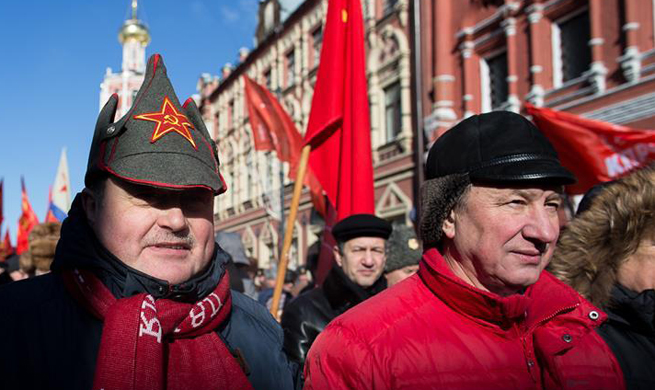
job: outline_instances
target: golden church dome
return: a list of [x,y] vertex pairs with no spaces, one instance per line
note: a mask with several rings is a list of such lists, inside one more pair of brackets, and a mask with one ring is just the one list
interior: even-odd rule
[[132,17],[125,21],[119,32],[118,37],[120,43],[123,44],[129,40],[135,40],[146,46],[150,41],[149,31],[146,25],[139,20],[137,16],[137,10],[138,4],[137,0],[132,0],[131,9],[132,7]]
[[132,39],[139,41],[142,45],[146,45],[151,41],[149,33],[148,28],[137,19],[130,19],[125,21],[119,32],[118,37],[120,43],[123,44],[127,41]]

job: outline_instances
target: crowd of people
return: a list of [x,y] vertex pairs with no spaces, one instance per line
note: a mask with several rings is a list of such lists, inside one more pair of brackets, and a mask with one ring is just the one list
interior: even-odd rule
[[37,226],[30,237],[30,251],[0,272],[0,329],[0,386],[4,389],[210,389],[655,389],[655,164],[589,190],[572,221],[561,222],[563,188],[577,179],[561,164],[552,145],[532,123],[519,114],[501,111],[468,117],[440,137],[429,149],[417,227],[394,225],[372,214],[354,214],[334,224],[334,265],[323,282],[316,284],[317,246],[311,249],[304,266],[286,272],[278,322],[269,312],[278,269],[259,269],[257,259],[247,257],[238,233],[214,231],[213,198],[226,190],[216,148],[192,99],[179,104],[160,55],[150,58],[145,79],[128,114],[115,120],[118,97],[112,96],[100,113],[93,137],[83,191],[77,195],[64,224]]

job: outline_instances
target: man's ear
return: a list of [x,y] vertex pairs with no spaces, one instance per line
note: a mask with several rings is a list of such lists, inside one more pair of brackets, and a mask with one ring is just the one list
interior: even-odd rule
[[90,190],[88,188],[84,188],[82,192],[82,206],[85,212],[89,225],[93,227],[97,219],[98,202],[96,197],[94,193]]
[[455,235],[455,222],[456,218],[454,209],[450,211],[448,215],[443,222],[442,227],[443,234],[449,239],[453,239]]
[[336,244],[333,248],[333,252],[334,256],[336,262],[339,267],[342,267],[342,258],[341,254],[337,245]]

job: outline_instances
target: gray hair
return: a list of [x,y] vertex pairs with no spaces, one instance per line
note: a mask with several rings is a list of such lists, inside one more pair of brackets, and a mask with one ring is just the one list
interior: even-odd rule
[[429,180],[423,183],[421,187],[420,199],[421,211],[419,229],[420,237],[423,243],[424,249],[435,247],[440,249],[442,236],[442,226],[444,221],[452,210],[462,206],[472,185],[468,174],[453,174]]

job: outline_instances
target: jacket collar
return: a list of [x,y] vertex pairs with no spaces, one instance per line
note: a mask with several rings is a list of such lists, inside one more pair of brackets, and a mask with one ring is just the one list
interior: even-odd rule
[[628,289],[618,283],[613,286],[611,293],[611,300],[608,311],[609,318],[613,321],[616,321],[628,325],[633,329],[637,329],[647,334],[655,334],[655,290],[651,289],[638,293]]
[[365,289],[350,280],[345,274],[341,268],[335,265],[331,270],[323,284],[323,289],[331,307],[339,312],[343,312],[348,309],[360,303],[381,291],[387,287],[386,280],[382,275],[371,287]]
[[571,311],[580,306],[581,302],[579,295],[545,271],[541,275],[537,283],[527,288],[523,294],[516,294],[505,297],[478,289],[464,282],[452,272],[439,252],[432,247],[425,252],[419,267],[419,276],[427,286],[437,297],[454,310],[477,320],[506,329],[519,322],[529,330],[559,314]]

